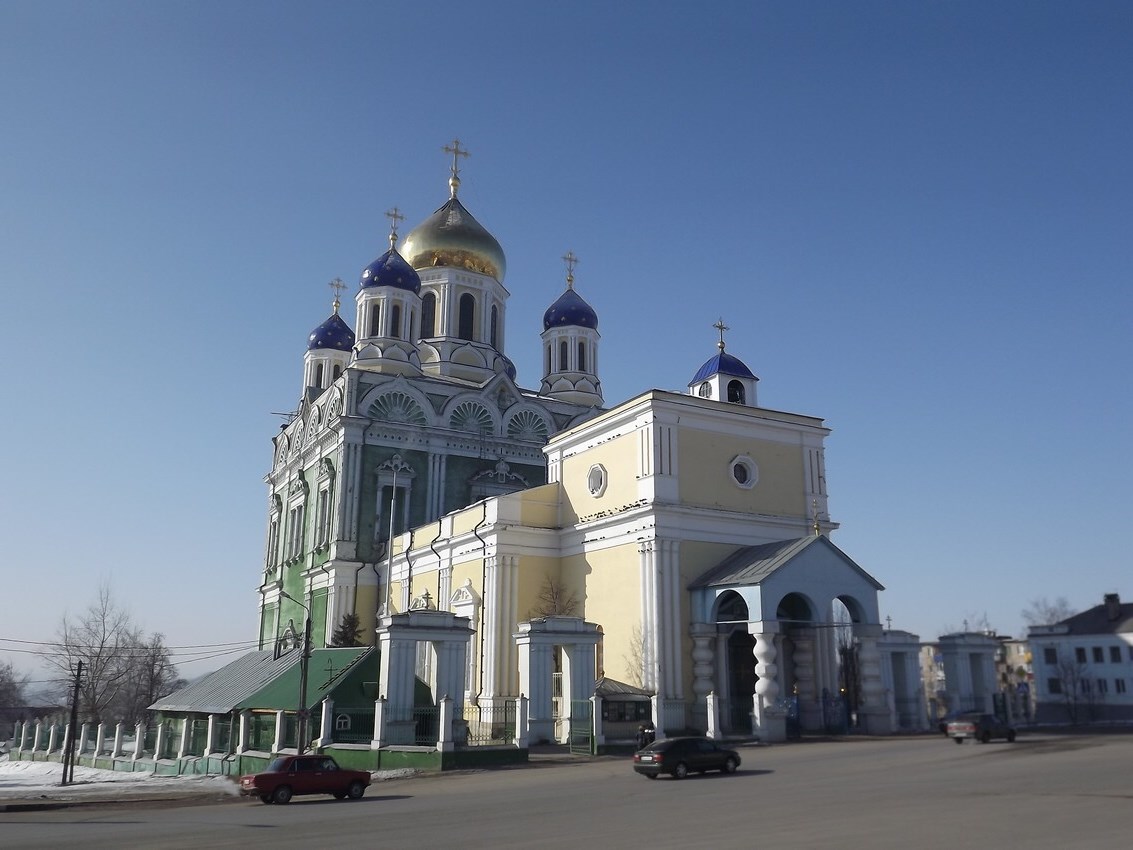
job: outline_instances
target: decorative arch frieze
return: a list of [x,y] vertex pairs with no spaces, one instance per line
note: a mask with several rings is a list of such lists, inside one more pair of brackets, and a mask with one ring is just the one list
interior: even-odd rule
[[424,411],[416,399],[404,392],[396,390],[382,393],[366,408],[366,415],[372,418],[398,423],[420,426],[428,425],[428,420]]
[[542,415],[529,409],[523,409],[511,416],[507,424],[507,433],[509,438],[515,440],[545,443],[549,437],[550,429],[546,420]]
[[477,401],[465,401],[456,405],[449,417],[449,426],[455,430],[474,434],[489,435],[495,432],[495,421],[490,411],[484,405]]

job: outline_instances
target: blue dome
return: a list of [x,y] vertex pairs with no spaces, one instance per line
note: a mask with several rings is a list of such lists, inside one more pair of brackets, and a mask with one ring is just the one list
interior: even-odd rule
[[568,288],[551,306],[544,314],[543,322],[545,330],[559,326],[575,326],[597,330],[598,324],[598,317],[593,308],[572,288]]
[[325,349],[333,349],[341,351],[350,351],[355,343],[355,334],[336,312],[329,318],[321,324],[309,335],[308,350]]
[[689,383],[690,386],[717,374],[728,375],[738,377],[755,379],[756,377],[742,361],[722,351],[706,362],[698,371]]
[[421,286],[420,276],[392,246],[388,251],[365,268],[361,275],[360,284],[362,288],[390,286],[418,294]]

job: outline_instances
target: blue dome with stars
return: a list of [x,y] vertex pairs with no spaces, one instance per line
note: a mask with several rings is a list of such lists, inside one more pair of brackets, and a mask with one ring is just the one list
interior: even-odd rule
[[307,350],[330,349],[349,352],[355,343],[355,334],[336,311],[335,313],[310,333]]
[[700,382],[714,375],[719,374],[752,379],[756,377],[746,365],[739,359],[721,350],[718,354],[709,359],[698,371],[689,383],[690,386]]
[[361,275],[360,284],[362,288],[389,286],[419,294],[421,286],[420,276],[392,246],[388,251],[365,268]]
[[548,308],[544,315],[543,322],[545,330],[555,327],[566,326],[582,327],[597,330],[598,326],[598,317],[593,308],[572,288],[569,288]]

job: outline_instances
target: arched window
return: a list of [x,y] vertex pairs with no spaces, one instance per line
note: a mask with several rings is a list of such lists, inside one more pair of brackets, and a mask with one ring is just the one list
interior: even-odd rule
[[559,371],[568,371],[568,344],[565,340],[560,343],[560,355]]
[[401,307],[397,304],[393,304],[390,311],[389,336],[393,338],[400,338]]
[[461,295],[459,301],[458,324],[458,337],[467,340],[473,340],[475,304],[475,299],[473,295],[469,293]]
[[369,336],[380,336],[380,303],[376,302],[371,305],[369,332]]
[[423,297],[422,302],[421,338],[430,338],[435,336],[436,301],[436,297],[434,293],[430,292]]
[[704,398],[711,398],[712,394],[711,382],[705,381],[700,384],[698,391],[698,396]]
[[323,380],[324,368],[323,364],[320,363],[316,365],[314,381],[314,386],[322,388],[323,384]]
[[735,380],[729,381],[727,391],[729,403],[745,404],[745,391],[742,382]]
[[578,342],[578,360],[577,369],[582,372],[586,371],[585,342]]
[[491,309],[490,340],[491,347],[498,349],[498,309],[496,305],[493,305]]
[[335,381],[341,376],[342,368],[340,365],[335,365],[333,368],[333,376],[332,381]]
[[415,315],[414,311],[410,310],[407,331],[407,340],[414,341],[419,337],[415,337]]
[[548,344],[545,348],[545,357],[544,376],[549,375],[551,371],[551,346]]

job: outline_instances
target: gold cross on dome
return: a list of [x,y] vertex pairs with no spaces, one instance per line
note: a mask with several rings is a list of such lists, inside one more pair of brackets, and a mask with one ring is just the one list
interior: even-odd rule
[[566,263],[567,269],[567,277],[566,279],[568,288],[572,288],[574,279],[573,270],[579,261],[572,251],[568,250],[568,252],[560,258]]
[[450,170],[451,174],[449,183],[452,196],[455,198],[457,190],[460,184],[459,173],[459,157],[470,157],[469,151],[461,148],[460,140],[455,137],[452,143],[443,147],[441,151],[451,154],[453,160]]
[[336,278],[327,284],[332,290],[334,293],[333,307],[336,314],[340,305],[340,293],[347,288],[342,280],[336,277]]
[[720,338],[718,343],[718,347],[722,352],[725,348],[724,337],[724,332],[730,330],[729,326],[725,325],[721,316],[713,326],[715,328],[719,331]]
[[400,211],[396,206],[386,212],[385,216],[391,220],[390,242],[391,248],[395,246],[398,237],[397,230],[399,222],[404,221],[405,217]]

